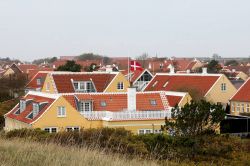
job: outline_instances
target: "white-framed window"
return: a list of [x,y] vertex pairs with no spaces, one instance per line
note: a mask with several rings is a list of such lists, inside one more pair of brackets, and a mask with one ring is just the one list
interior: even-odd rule
[[101,101],[100,104],[102,107],[106,107],[107,105],[106,101]]
[[231,112],[234,112],[235,110],[235,104],[233,102],[231,105]]
[[241,104],[241,111],[242,113],[246,111],[245,110],[244,105],[246,104],[242,103]]
[[237,107],[236,108],[237,112],[240,112],[240,103],[237,103]]
[[45,130],[44,131],[51,133],[54,133],[58,132],[58,128],[56,127],[47,127],[43,129]]
[[151,129],[139,129],[138,131],[138,135],[139,133],[140,135],[143,134],[148,134],[153,133],[153,130]]
[[73,131],[80,131],[80,127],[76,126],[72,127],[66,127],[66,131],[68,132]]
[[20,104],[19,109],[20,107],[20,112],[24,111],[26,108],[26,101],[24,100],[20,100],[19,106]]
[[83,92],[81,91],[90,92],[94,92],[94,88],[91,81],[79,81],[77,82],[73,82],[73,84],[75,91],[80,91]]
[[87,112],[92,111],[92,105],[91,101],[81,101],[79,104],[79,111],[82,112]]
[[246,104],[246,112],[248,112],[249,114],[250,110],[250,104]]
[[41,85],[41,78],[39,78],[35,81],[37,81],[37,85]]
[[117,89],[119,90],[123,90],[124,89],[124,85],[123,82],[118,82],[117,85]]
[[157,106],[156,100],[152,99],[150,100],[150,104],[155,106],[156,104]]
[[38,116],[39,110],[39,104],[37,103],[33,103],[33,109],[32,111],[33,115],[33,119],[37,114]]
[[157,133],[162,133],[162,130],[160,129],[156,129],[155,128],[154,133],[159,134]]
[[222,83],[221,86],[221,91],[226,91],[226,83]]
[[49,91],[50,89],[50,83],[48,81],[46,84],[46,91]]
[[66,108],[63,106],[58,106],[57,111],[57,117],[66,117]]

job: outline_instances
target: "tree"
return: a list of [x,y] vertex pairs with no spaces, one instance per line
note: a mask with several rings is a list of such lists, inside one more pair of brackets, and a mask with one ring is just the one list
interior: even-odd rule
[[56,71],[69,71],[76,72],[80,72],[82,67],[81,66],[81,65],[75,63],[75,61],[67,61],[65,65],[62,65],[57,68]]
[[225,116],[225,112],[221,105],[219,104],[212,104],[204,100],[198,101],[200,102],[190,101],[192,102],[187,104],[182,108],[181,108],[177,106],[171,110],[171,119],[166,118],[165,124],[162,128],[167,131],[172,132],[173,135],[186,136],[194,136],[199,135],[205,132],[206,131],[214,131],[218,126],[219,128],[219,123],[223,120]]
[[228,66],[237,66],[239,63],[235,60],[230,60],[226,62],[225,65]]
[[222,68],[220,64],[219,65],[218,61],[214,60],[212,60],[208,63],[207,67],[208,73],[218,73]]
[[99,60],[103,58],[102,56],[96,54],[90,53],[85,53],[83,54],[82,54],[78,56],[78,60],[98,60],[99,58]]
[[141,64],[143,68],[145,68],[147,59],[149,58],[149,55],[147,53],[143,53],[143,54],[137,57],[136,60],[140,61]]
[[93,63],[89,66],[84,67],[84,71],[91,72],[96,71],[101,67],[99,66],[95,63]]

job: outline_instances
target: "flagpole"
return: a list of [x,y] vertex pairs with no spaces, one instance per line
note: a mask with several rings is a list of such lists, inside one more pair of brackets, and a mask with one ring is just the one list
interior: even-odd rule
[[128,55],[128,75],[129,87],[131,86],[130,79],[130,59]]

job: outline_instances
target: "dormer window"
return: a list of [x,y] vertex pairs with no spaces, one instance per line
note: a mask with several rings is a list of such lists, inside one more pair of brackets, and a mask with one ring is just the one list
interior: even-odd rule
[[95,91],[91,81],[80,81],[78,82],[73,82],[73,85],[76,92],[93,92]]
[[37,81],[37,85],[41,85],[41,78],[38,78]]
[[150,104],[154,106],[157,105],[156,100],[150,100]]
[[88,112],[92,111],[92,102],[90,101],[80,101],[79,104],[79,111],[82,112]]
[[24,111],[26,108],[26,101],[24,100],[20,100],[20,112]]
[[33,119],[37,114],[38,116],[39,110],[39,104],[37,103],[33,103],[33,109],[32,111],[33,115]]
[[103,107],[106,107],[107,105],[106,101],[101,101],[100,105]]

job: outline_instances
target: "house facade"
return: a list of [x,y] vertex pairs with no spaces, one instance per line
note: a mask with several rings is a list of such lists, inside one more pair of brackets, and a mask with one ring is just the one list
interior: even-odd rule
[[66,131],[79,130],[85,128],[100,128],[104,127],[119,128],[124,128],[131,131],[136,134],[155,133],[160,132],[161,126],[165,124],[165,117],[171,117],[171,108],[176,105],[180,106],[190,102],[191,98],[187,93],[167,92],[162,91],[160,92],[136,92],[136,88],[129,88],[127,92],[105,93],[75,93],[53,94],[30,91],[27,95],[20,99],[20,102],[9,112],[5,116],[5,130],[8,131],[15,129],[28,128],[40,128],[45,131],[52,132]]
[[73,93],[77,92],[79,93],[100,92],[126,92],[128,87],[129,87],[129,82],[128,82],[123,74],[119,72],[52,72],[48,73],[45,79],[44,84],[41,91],[43,92],[50,93]]
[[160,90],[169,91],[184,91],[189,92],[189,94],[193,97],[203,98],[208,101],[211,102],[216,103],[220,103],[224,105],[226,105],[231,97],[234,95],[237,90],[236,89],[224,74],[209,74],[204,71],[204,73],[196,74],[191,74],[169,73],[157,73],[150,82],[145,88],[144,91],[162,91]]
[[250,114],[250,79],[248,79],[238,90],[232,97],[230,100],[230,105],[231,109],[230,110],[230,114],[235,115],[246,114],[244,113]]

